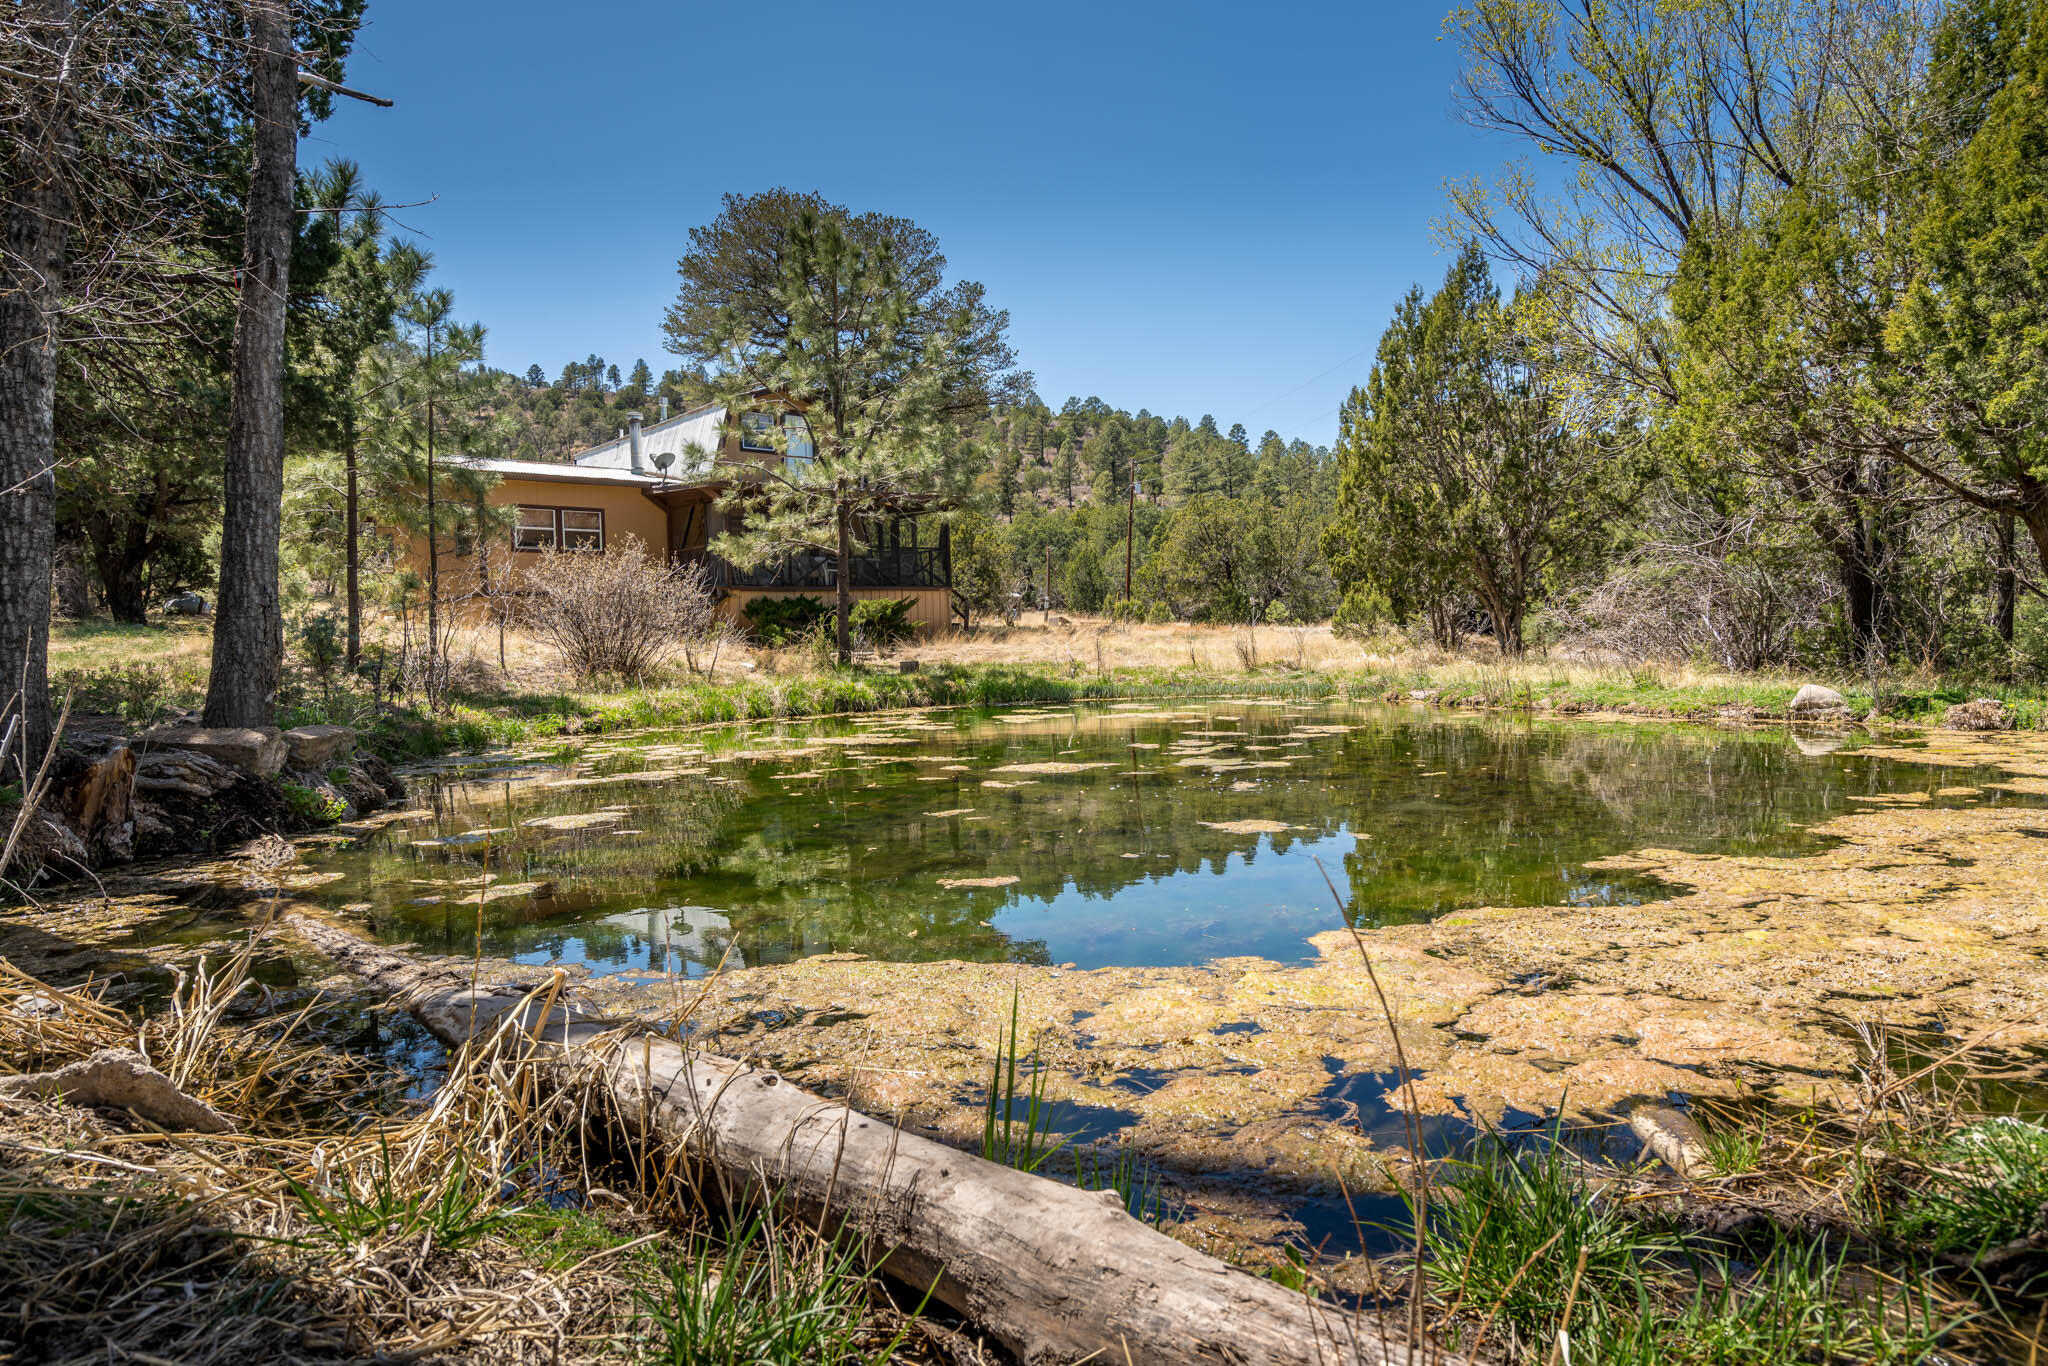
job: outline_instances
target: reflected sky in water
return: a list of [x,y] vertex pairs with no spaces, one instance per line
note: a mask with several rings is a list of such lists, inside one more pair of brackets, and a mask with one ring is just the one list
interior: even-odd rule
[[1853,807],[1855,796],[1967,786],[1986,775],[1908,765],[1784,734],[1472,716],[1372,705],[1309,706],[1228,700],[1195,704],[948,713],[591,740],[515,770],[448,769],[415,780],[422,816],[317,858],[336,878],[315,895],[366,918],[376,934],[450,952],[482,951],[535,963],[577,960],[603,972],[697,972],[848,951],[893,960],[966,959],[1103,966],[1184,964],[1247,954],[1290,963],[1313,955],[1308,937],[1343,923],[1318,859],[1360,925],[1419,920],[1478,905],[1627,904],[1662,890],[1638,878],[1588,871],[1587,862],[1640,847],[1794,855],[1818,845],[1811,826]]

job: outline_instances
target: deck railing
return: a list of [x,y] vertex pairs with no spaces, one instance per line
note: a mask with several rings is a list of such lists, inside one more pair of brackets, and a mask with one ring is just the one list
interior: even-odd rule
[[[829,590],[837,586],[837,557],[816,552],[797,553],[763,566],[741,567],[699,548],[677,554],[679,564],[705,564],[713,586],[727,589],[782,588]],[[850,588],[943,588],[948,586],[943,555],[938,547],[874,548],[852,556]]]

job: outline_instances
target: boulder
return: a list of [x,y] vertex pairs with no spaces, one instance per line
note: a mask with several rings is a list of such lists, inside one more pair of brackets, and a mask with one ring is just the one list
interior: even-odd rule
[[276,727],[157,726],[139,737],[139,744],[150,750],[179,750],[203,755],[261,777],[273,777],[284,767],[288,746]]
[[294,769],[324,772],[333,764],[348,757],[355,745],[355,732],[349,727],[325,724],[300,726],[284,732],[283,738],[287,748],[289,766]]
[[1942,728],[1961,731],[2002,731],[2014,729],[2016,719],[2013,712],[2002,702],[1994,698],[1980,698],[1948,707],[1940,724]]
[[1795,717],[1825,716],[1848,713],[1848,706],[1845,697],[1835,690],[1818,684],[1807,684],[1800,688],[1788,706],[1788,713]]

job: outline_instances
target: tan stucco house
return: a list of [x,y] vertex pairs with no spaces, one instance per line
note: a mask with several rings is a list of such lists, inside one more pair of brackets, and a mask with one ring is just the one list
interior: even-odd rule
[[[765,398],[729,424],[725,404],[707,404],[646,426],[636,413],[620,437],[554,462],[475,458],[463,462],[498,479],[488,495],[491,504],[515,509],[508,545],[454,555],[444,548],[439,558],[444,597],[518,593],[522,560],[549,547],[600,549],[630,537],[667,563],[703,563],[719,595],[721,613],[735,618],[753,597],[806,594],[830,600],[836,595],[836,561],[827,554],[802,554],[757,569],[728,564],[710,552],[710,542],[727,524],[717,506],[733,465],[749,458],[765,461],[810,459],[811,441],[802,417]],[[853,558],[850,591],[855,598],[910,598],[912,619],[926,633],[945,628],[951,619],[950,548],[943,526],[934,535],[907,518],[875,528],[867,551]],[[406,552],[413,569],[425,572],[424,542]],[[721,451],[724,470],[716,469],[708,452]],[[780,425],[784,450],[767,434]]]

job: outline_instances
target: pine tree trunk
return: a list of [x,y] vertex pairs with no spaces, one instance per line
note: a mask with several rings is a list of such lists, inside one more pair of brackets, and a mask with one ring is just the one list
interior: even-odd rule
[[359,530],[358,451],[354,420],[350,418],[345,446],[345,578],[346,624],[345,665],[351,673],[359,668],[361,607],[359,576]]
[[851,664],[850,614],[851,610],[850,578],[852,557],[850,515],[847,505],[842,500],[837,510],[836,601],[836,645],[839,665],[844,666]]
[[[61,302],[70,216],[66,166],[74,154],[74,133],[60,97],[30,104],[30,124],[10,131],[4,162],[5,250],[0,253],[0,586],[0,704],[18,695],[23,721],[19,757],[31,772],[52,738],[47,659],[55,511],[54,400],[58,311]],[[71,0],[28,0],[11,18],[21,41],[10,40],[10,64],[21,63],[56,82],[71,29]]]
[[284,444],[283,421],[284,339],[289,257],[292,241],[298,101],[291,26],[285,0],[247,0],[254,156],[246,213],[245,245],[234,339],[233,398],[225,462],[220,574],[212,663],[203,721],[210,726],[263,726],[273,723],[283,655],[279,560]]
[[[435,412],[433,399],[429,396],[426,406],[426,519],[428,556],[426,694],[430,709],[438,705],[439,662],[439,595],[437,476],[435,457]],[[428,345],[428,357],[432,355],[431,339]]]

